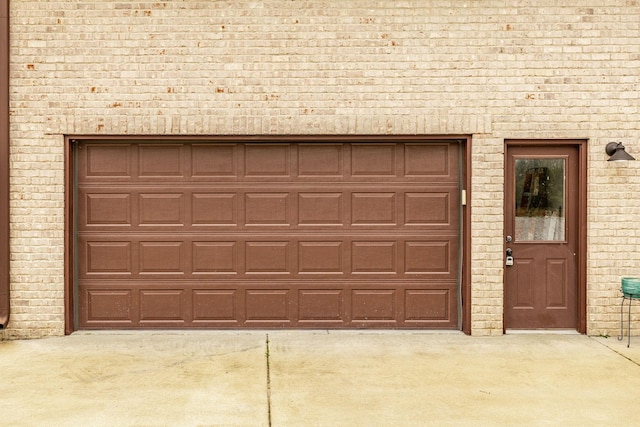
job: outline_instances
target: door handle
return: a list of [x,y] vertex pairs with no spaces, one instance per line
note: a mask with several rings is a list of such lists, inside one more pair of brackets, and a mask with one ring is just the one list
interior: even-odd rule
[[511,248],[507,248],[506,251],[505,265],[508,266],[513,266],[514,263],[513,252]]

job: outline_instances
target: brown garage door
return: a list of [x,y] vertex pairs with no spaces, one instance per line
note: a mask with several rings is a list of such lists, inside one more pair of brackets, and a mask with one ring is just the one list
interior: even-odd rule
[[456,142],[442,141],[419,142],[297,143],[251,142],[239,143],[91,141],[77,144],[77,275],[78,327],[82,329],[107,328],[207,328],[269,327],[322,328],[458,328],[459,179],[458,148]]

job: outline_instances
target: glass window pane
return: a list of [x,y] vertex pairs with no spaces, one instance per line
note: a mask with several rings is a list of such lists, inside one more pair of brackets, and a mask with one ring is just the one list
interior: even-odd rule
[[565,241],[565,159],[520,158],[515,160],[515,239],[521,241]]

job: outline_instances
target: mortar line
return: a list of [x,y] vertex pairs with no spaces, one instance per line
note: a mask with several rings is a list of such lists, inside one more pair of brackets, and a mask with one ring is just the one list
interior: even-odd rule
[[268,424],[269,427],[272,427],[271,401],[271,384],[270,365],[270,361],[269,336],[270,335],[266,334],[266,351],[265,355],[266,361],[266,367],[267,385],[266,389],[267,397]]

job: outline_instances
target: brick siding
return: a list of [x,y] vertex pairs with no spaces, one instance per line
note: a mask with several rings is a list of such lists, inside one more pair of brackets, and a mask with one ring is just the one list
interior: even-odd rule
[[472,134],[472,334],[501,335],[503,304],[503,230],[504,140],[516,138],[588,138],[588,199],[587,326],[589,334],[617,334],[619,326],[619,277],[640,274],[640,201],[631,196],[640,193],[640,162],[609,164],[603,148],[608,141],[623,141],[632,155],[640,158],[640,1],[465,1],[433,0],[201,1],[15,0],[11,2],[11,324],[0,337],[25,338],[64,334],[64,135],[185,134]]

